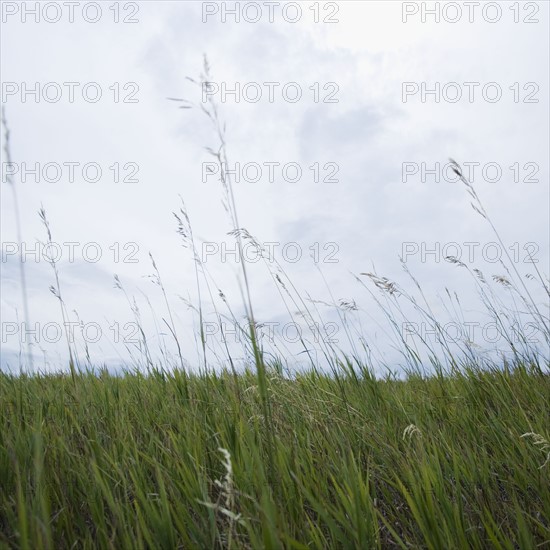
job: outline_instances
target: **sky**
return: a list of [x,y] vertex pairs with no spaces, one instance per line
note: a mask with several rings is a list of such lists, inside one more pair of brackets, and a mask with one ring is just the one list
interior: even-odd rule
[[[399,333],[414,347],[434,329],[413,305],[420,304],[442,323],[466,322],[476,349],[490,353],[506,348],[506,340],[493,335],[481,287],[498,301],[524,311],[520,296],[491,276],[514,277],[546,316],[549,306],[538,273],[547,280],[549,272],[549,6],[547,2],[227,2],[159,1],[151,2],[2,2],[1,55],[2,104],[10,132],[8,161],[2,128],[1,267],[2,370],[31,369],[27,341],[31,339],[32,367],[42,371],[67,369],[70,346],[78,364],[112,367],[183,364],[190,369],[225,364],[224,329],[232,356],[243,360],[247,353],[233,319],[244,325],[243,277],[215,157],[221,142],[207,111],[214,101],[221,123],[239,222],[270,253],[264,262],[248,244],[246,265],[255,320],[268,328],[263,341],[269,354],[282,356],[289,371],[325,361],[329,347],[356,354],[380,369],[402,369],[403,358],[394,342]],[[498,240],[489,222],[473,209],[467,187],[454,174],[448,158],[458,161],[503,241]],[[199,262],[180,233],[175,216],[183,205],[191,225]],[[398,284],[398,294],[381,291],[365,273],[374,273]],[[53,251],[66,316],[50,287],[58,284],[47,251]],[[27,287],[29,316],[26,320],[19,276],[22,259]],[[525,316],[523,330],[544,348],[544,340]],[[206,355],[200,343],[199,310],[206,325]],[[23,242],[18,241],[14,190],[19,206]],[[210,68],[209,85],[201,85],[205,55]],[[53,245],[47,248],[48,233],[38,211],[44,209]],[[398,333],[393,332],[387,314],[395,315]],[[482,287],[473,269],[479,269],[488,285]],[[464,266],[445,261],[445,256],[457,256]],[[150,254],[161,276],[159,286]],[[181,360],[172,333],[179,339]]]

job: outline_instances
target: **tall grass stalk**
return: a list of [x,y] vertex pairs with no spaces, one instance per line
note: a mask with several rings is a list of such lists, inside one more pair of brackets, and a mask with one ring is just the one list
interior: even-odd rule
[[[64,300],[62,294],[58,268],[57,267],[57,262],[54,256],[47,254],[46,256],[48,262],[51,266],[54,273],[55,281],[55,286],[51,285],[50,288],[50,292],[56,297],[59,302],[63,325],[63,331],[65,335],[69,356],[69,365],[71,376],[74,382],[76,382],[76,377],[75,360],[72,343],[71,341],[72,337],[69,332],[69,328],[68,317]],[[52,235],[48,219],[44,208],[42,205],[39,211],[39,216],[46,230],[47,238],[46,245],[50,251],[53,246]]]
[[[6,176],[7,182],[11,190],[14,204],[14,210],[16,226],[16,237],[20,252],[19,257],[19,274],[25,326],[30,327],[30,319],[28,295],[25,268],[23,257],[21,252],[23,244],[21,221],[17,188],[8,169],[12,164],[10,135],[11,136],[6,117],[5,108],[6,107],[2,106],[2,124],[4,128],[4,145],[3,149],[5,156],[5,162],[3,170],[6,170]],[[34,371],[34,364],[32,344],[29,337],[27,339],[27,356],[28,366],[31,373]]]
[[[229,165],[225,134],[226,127],[220,118],[218,107],[212,96],[208,94],[206,106],[203,101],[200,105],[201,111],[208,117],[212,124],[219,142],[217,150],[208,148],[209,153],[215,158],[220,168],[220,179],[225,195],[225,205],[233,226],[231,234],[236,238],[239,256],[244,259],[243,249],[242,234],[233,188],[231,176],[225,168]],[[271,433],[271,409],[267,386],[266,366],[260,349],[254,314],[247,268],[245,261],[240,261],[243,280],[243,286],[241,290],[244,294],[244,304],[248,321],[249,337],[253,352],[262,403],[262,407],[268,438],[268,457],[272,479],[274,474],[274,467],[273,444]],[[210,67],[207,57],[204,55],[203,71],[198,82],[188,76],[190,81],[200,86],[201,90],[212,81]]]

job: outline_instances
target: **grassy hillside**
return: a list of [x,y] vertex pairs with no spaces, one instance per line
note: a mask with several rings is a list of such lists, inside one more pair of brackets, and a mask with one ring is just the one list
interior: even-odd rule
[[266,372],[267,411],[264,407],[256,373],[186,376],[182,372],[137,374],[114,377],[106,373],[69,376],[0,377],[0,544],[33,549],[81,547],[128,548],[351,548],[404,547],[427,548],[544,548],[550,546],[550,378],[540,367],[519,365],[501,370],[474,369],[426,378],[411,375],[405,380],[376,380],[363,368],[347,364],[339,377],[310,373],[288,380],[269,367]]
[[[87,347],[80,351],[68,335],[69,308],[61,292],[62,278],[55,259],[50,260],[55,282],[49,289],[58,301],[67,339],[67,374],[38,374],[22,362],[18,376],[0,372],[0,547],[29,549],[100,548],[427,548],[431,549],[550,548],[550,321],[548,317],[549,281],[533,257],[529,274],[518,269],[472,185],[454,161],[453,168],[464,185],[476,213],[486,220],[505,255],[492,279],[454,257],[444,258],[472,277],[484,314],[506,343],[503,350],[488,339],[481,348],[466,335],[451,346],[419,282],[402,263],[413,284],[412,292],[375,273],[359,273],[373,290],[355,276],[381,309],[403,363],[389,366],[397,372],[408,371],[407,377],[375,378],[369,337],[358,331],[345,313],[357,310],[355,302],[331,299],[353,351],[362,346],[367,359],[348,359],[343,349],[320,340],[319,351],[329,365],[325,370],[312,359],[309,372],[283,376],[284,359],[269,363],[267,357],[280,357],[263,348],[253,306],[246,262],[240,262],[240,284],[246,321],[244,349],[247,369],[237,369],[227,346],[220,357],[206,340],[205,311],[213,312],[217,320],[240,321],[221,290],[216,293],[206,265],[201,261],[185,205],[174,214],[183,245],[191,252],[196,283],[197,344],[200,364],[186,365],[168,296],[152,255],[153,281],[160,287],[167,309],[159,314],[174,341],[178,356],[163,353],[163,363],[153,359],[138,307],[115,275],[115,287],[124,293],[139,328],[139,356],[131,371],[119,376],[82,370],[92,364]],[[238,251],[247,243],[263,248],[239,223],[227,161],[225,126],[213,101],[199,107],[213,125],[220,146],[208,150],[219,164],[220,181]],[[312,328],[322,322],[314,301],[302,294],[278,263],[268,269],[290,318],[300,317]],[[419,344],[411,344],[404,328],[414,321],[429,326],[438,344],[419,334]],[[449,301],[440,304],[462,326],[466,322],[460,298],[445,288]],[[49,243],[54,242],[45,210],[39,210]],[[26,304],[24,267],[21,263],[22,302]],[[305,337],[299,341],[309,356],[310,341]],[[206,60],[202,84],[211,81]]]

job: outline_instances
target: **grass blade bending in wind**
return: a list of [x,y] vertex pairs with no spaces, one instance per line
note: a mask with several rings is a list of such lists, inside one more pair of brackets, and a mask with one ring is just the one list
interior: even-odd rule
[[[65,303],[62,296],[60,280],[56,260],[53,256],[46,256],[48,263],[50,263],[54,272],[56,286],[50,286],[50,291],[59,301],[67,344],[69,353],[69,365],[72,379],[74,383],[76,383],[75,372],[75,362],[69,334],[69,326]],[[44,207],[42,205],[39,211],[40,218],[45,227],[48,239],[46,244],[49,250],[53,244],[51,231]]]
[[[21,289],[24,312],[24,319],[26,327],[30,327],[30,319],[25,269],[23,258],[21,253],[22,243],[22,234],[21,223],[18,199],[17,189],[11,175],[8,170],[12,166],[10,142],[10,131],[8,127],[5,112],[5,108],[3,105],[2,110],[2,123],[4,127],[4,151],[6,158],[6,162],[4,166],[7,181],[12,191],[14,205],[14,209],[16,225],[16,236],[19,248],[19,272]],[[27,338],[27,358],[30,372],[34,371],[32,346],[29,338]]]
[[[268,435],[268,447],[269,469],[273,476],[273,446],[271,408],[268,392],[266,367],[263,355],[260,349],[256,323],[254,315],[247,268],[244,260],[242,234],[247,231],[240,226],[231,177],[226,168],[229,164],[225,136],[226,126],[220,119],[218,107],[211,95],[207,95],[206,107],[201,97],[200,109],[209,119],[213,125],[219,144],[217,151],[207,147],[208,152],[216,159],[220,169],[220,179],[224,193],[224,205],[230,217],[233,228],[230,234],[236,238],[240,259],[241,269],[244,285],[244,303],[248,324],[249,336],[253,351],[266,428]],[[200,86],[201,94],[208,89],[209,85],[212,81],[210,67],[207,57],[204,55],[203,71],[198,82],[191,77],[187,77],[188,80]],[[190,102],[186,101],[190,105],[194,105]],[[186,104],[185,108],[189,108]]]
[[[468,192],[474,201],[471,204],[474,210],[487,221],[505,253],[509,263],[511,265],[525,292],[530,301],[530,304],[542,324],[547,341],[550,335],[550,328],[540,311],[527,286],[518,271],[515,264],[510,255],[491,219],[485,209],[472,184],[467,180],[463,174],[462,169],[458,162],[451,158],[450,160],[452,168],[455,173],[466,187]],[[536,263],[532,261],[532,262],[536,269]],[[543,281],[543,286],[547,289]],[[540,278],[540,273],[537,271]]]

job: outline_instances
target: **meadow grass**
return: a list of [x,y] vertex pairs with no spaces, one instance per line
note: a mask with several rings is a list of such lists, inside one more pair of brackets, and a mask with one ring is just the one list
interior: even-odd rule
[[[350,315],[358,310],[355,300],[336,300],[328,290],[351,348],[351,354],[321,340],[318,351],[327,366],[312,363],[307,371],[287,371],[284,357],[274,360],[259,338],[245,262],[241,262],[241,288],[246,321],[244,332],[245,367],[239,366],[227,346],[220,356],[206,341],[203,306],[213,307],[216,318],[237,322],[237,316],[199,258],[189,217],[184,205],[175,215],[179,235],[192,254],[196,283],[199,361],[191,370],[185,362],[172,309],[158,267],[152,255],[153,280],[161,290],[166,312],[162,318],[178,350],[172,357],[164,348],[162,364],[153,357],[136,301],[115,275],[115,287],[124,294],[140,329],[136,363],[117,375],[93,368],[87,346],[85,359],[67,335],[69,375],[22,368],[18,374],[0,372],[0,547],[29,549],[98,548],[427,548],[431,549],[474,548],[550,548],[550,380],[547,350],[550,345],[550,322],[528,285],[537,280],[550,298],[549,283],[533,261],[534,274],[521,275],[508,254],[501,266],[505,274],[493,276],[493,287],[478,269],[471,269],[455,257],[446,259],[471,274],[485,310],[509,346],[506,354],[490,358],[466,339],[452,349],[442,337],[437,346],[423,338],[419,346],[409,344],[402,330],[411,313],[445,335],[421,286],[403,263],[416,289],[416,295],[377,273],[362,273],[355,279],[368,291],[383,312],[404,362],[382,378],[375,367],[368,338],[357,330]],[[261,243],[239,224],[227,159],[225,129],[214,102],[199,106],[212,123],[220,146],[208,151],[219,163],[224,200],[238,248],[251,241],[262,251]],[[318,323],[316,301],[303,296],[279,264],[266,265],[291,319],[298,314],[313,326]],[[473,209],[487,221],[505,252],[506,248],[478,196],[455,162],[455,169],[471,198]],[[57,263],[50,261],[56,284],[49,289],[58,301],[65,327],[68,316]],[[459,299],[449,294],[449,307],[459,323],[464,318]],[[536,345],[521,326],[535,327],[543,345]],[[512,297],[513,310],[494,289],[496,284]],[[51,243],[50,224],[43,207],[39,213]],[[199,85],[210,80],[207,61]],[[215,304],[216,295],[229,312],[223,315]],[[299,342],[309,355],[310,341]]]
[[[288,378],[268,367],[266,381],[271,406],[270,425],[266,425],[256,372],[182,376],[181,372],[154,371],[113,376],[105,372],[76,374],[76,383],[67,375],[32,376],[0,374],[0,544],[15,548],[353,548],[546,548],[550,543],[549,421],[550,377],[536,366],[516,364],[499,370],[472,368],[431,377],[409,376],[406,380],[378,379],[359,365],[334,377],[313,371]],[[272,452],[273,472],[268,472],[268,452]]]

